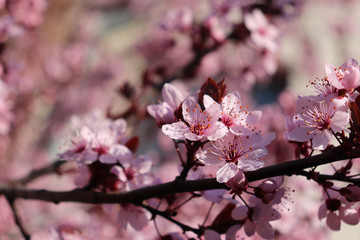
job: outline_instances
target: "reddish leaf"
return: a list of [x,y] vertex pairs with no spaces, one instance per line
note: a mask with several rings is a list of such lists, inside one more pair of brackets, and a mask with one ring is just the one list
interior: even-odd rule
[[226,90],[226,86],[224,82],[226,80],[224,79],[217,84],[214,79],[213,79],[209,77],[202,86],[198,97],[199,102],[203,107],[203,97],[204,95],[208,95],[213,98],[216,102],[220,103],[222,98],[225,94]]
[[131,138],[125,143],[125,146],[129,148],[134,154],[138,148],[139,144],[139,137],[137,136],[135,136]]

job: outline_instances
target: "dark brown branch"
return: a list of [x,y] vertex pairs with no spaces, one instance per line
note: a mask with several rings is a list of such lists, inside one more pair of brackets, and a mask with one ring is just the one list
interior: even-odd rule
[[31,171],[28,175],[22,178],[17,180],[10,183],[8,184],[11,185],[24,185],[40,177],[45,175],[54,173],[58,172],[58,169],[67,161],[56,161],[51,164],[45,167]]
[[[360,186],[360,178],[356,178],[346,177],[336,175],[318,174],[316,177],[318,182],[323,182],[329,180],[342,181],[340,182],[352,183],[358,186]],[[312,178],[313,174],[311,171],[299,170],[301,171],[296,172],[296,175],[307,176],[305,177]]]
[[[6,187],[0,188],[0,194],[10,198],[34,199],[53,202],[55,203],[64,202],[79,202],[96,204],[103,203],[128,203],[139,204],[144,200],[161,196],[178,193],[209,190],[214,189],[227,189],[226,185],[222,183],[218,183],[214,177],[210,179],[205,179],[189,181],[174,181],[135,190],[129,192],[115,193],[105,193],[101,192],[85,191],[81,189],[77,189],[72,191],[60,192],[41,190],[31,190],[20,188],[16,188]],[[322,154],[297,160],[290,161],[275,165],[258,169],[258,170],[246,173],[247,179],[250,182],[277,176],[287,175],[289,176],[295,174],[299,171],[307,168],[321,165],[337,161],[351,158],[352,156],[340,147],[338,147]],[[358,155],[358,152],[354,152],[353,155]]]
[[165,213],[156,209],[153,208],[147,205],[142,205],[144,204],[140,205],[142,207],[149,211],[153,216],[154,217],[158,215],[161,216],[166,219],[182,228],[183,232],[190,231],[195,232],[193,233],[199,234],[201,230],[193,228],[178,221],[170,217]]

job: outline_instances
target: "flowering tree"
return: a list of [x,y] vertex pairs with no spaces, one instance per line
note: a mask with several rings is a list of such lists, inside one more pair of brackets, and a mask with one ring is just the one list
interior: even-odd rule
[[[339,231],[342,224],[358,225],[360,217],[360,140],[360,67],[356,59],[348,56],[340,67],[327,62],[321,76],[308,84],[309,94],[297,96],[285,88],[289,77],[287,68],[281,61],[281,41],[309,3],[302,1],[239,1],[235,0],[169,1],[160,6],[157,1],[129,0],[96,0],[81,2],[33,0],[0,1],[1,54],[0,109],[0,231],[1,239],[207,239],[300,239],[305,235],[310,239],[327,239],[330,231]],[[111,30],[111,22],[140,22],[142,35],[136,41],[128,35],[129,28],[120,37]],[[110,46],[114,35],[126,48],[121,54]],[[335,29],[340,37],[343,33],[344,25]],[[111,40],[98,41],[100,35]],[[59,27],[59,18],[65,26]],[[265,93],[259,90],[267,85]],[[303,45],[311,48],[305,40]]]

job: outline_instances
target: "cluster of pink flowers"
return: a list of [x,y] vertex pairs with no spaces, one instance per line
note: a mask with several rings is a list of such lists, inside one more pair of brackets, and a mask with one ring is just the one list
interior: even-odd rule
[[[138,156],[134,154],[138,144],[134,138],[130,140],[127,134],[127,122],[123,119],[112,120],[105,118],[100,112],[96,111],[82,119],[77,117],[73,117],[72,122],[75,134],[70,141],[70,145],[68,149],[59,155],[59,159],[78,162],[80,175],[76,180],[76,184],[95,189],[104,189],[117,192],[122,191],[129,191],[154,184],[155,181],[159,182],[150,171],[153,163],[150,157],[143,155]],[[134,229],[139,230],[146,226],[148,220],[142,208],[136,206],[131,204],[125,204],[121,205],[103,205],[103,209],[114,222],[118,225],[119,229],[123,230],[127,228],[128,222]]]
[[[258,122],[261,117],[261,111],[250,111],[248,106],[242,106],[240,95],[237,91],[229,93],[222,98],[220,103],[216,102],[213,98],[205,94],[202,99],[203,107],[198,101],[196,95],[191,94],[184,99],[185,96],[168,83],[163,89],[163,96],[165,101],[157,105],[152,105],[148,107],[149,113],[156,118],[158,123],[168,123],[161,126],[163,133],[175,140],[201,141],[205,144],[204,148],[197,151],[196,156],[198,160],[207,165],[218,164],[222,164],[216,175],[218,182],[227,182],[237,174],[240,170],[245,171],[252,171],[262,167],[264,162],[259,159],[267,153],[266,146],[275,138],[275,134],[271,133],[264,135],[252,128],[252,125]],[[181,112],[180,119],[176,121],[175,112],[181,106]]]
[[350,125],[350,121],[349,102],[353,102],[360,93],[356,90],[360,85],[360,69],[356,60],[352,58],[346,61],[341,67],[335,68],[331,63],[326,63],[325,67],[326,77],[321,80],[317,80],[311,83],[311,85],[319,95],[313,96],[299,96],[296,105],[299,114],[295,115],[287,124],[288,130],[288,140],[298,142],[306,142],[311,140],[312,149],[317,150],[323,150],[327,148],[336,133],[345,133]]
[[[341,226],[341,220],[346,223],[350,225],[357,225],[359,222],[359,217],[360,213],[358,211],[355,207],[356,202],[360,202],[360,187],[353,185],[349,185],[348,187],[344,188],[342,192],[337,189],[334,190],[330,189],[326,189],[326,194],[323,195],[327,197],[324,203],[319,207],[318,211],[318,215],[319,219],[326,218],[326,223],[329,228],[335,231],[339,231]],[[340,193],[346,193],[344,192],[350,193],[351,197],[347,198]]]

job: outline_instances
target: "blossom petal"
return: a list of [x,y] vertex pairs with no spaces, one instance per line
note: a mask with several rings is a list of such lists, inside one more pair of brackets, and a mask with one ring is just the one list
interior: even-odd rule
[[217,164],[222,162],[223,161],[218,158],[220,157],[216,155],[212,152],[210,152],[212,148],[205,150],[201,150],[197,151],[196,156],[196,158],[202,162],[207,165],[212,165]]
[[331,138],[332,136],[330,131],[328,130],[325,130],[321,131],[317,134],[314,137],[312,143],[312,148],[316,150],[323,150],[327,147],[331,140]]
[[244,206],[240,206],[234,209],[233,210],[231,215],[233,219],[238,220],[242,220],[246,218],[248,214],[248,207]]
[[239,170],[235,164],[233,163],[226,163],[226,164],[219,168],[217,172],[217,181],[221,183],[228,182],[231,178],[235,176]]
[[263,167],[264,166],[264,162],[262,160],[254,159],[248,160],[250,159],[240,159],[242,160],[238,161],[237,167],[245,171],[253,171]]
[[255,234],[255,226],[254,222],[253,222],[249,220],[247,220],[244,225],[244,231],[247,236],[250,237]]
[[325,72],[328,78],[328,80],[330,84],[338,89],[342,89],[344,88],[338,79],[336,75],[335,68],[331,63],[327,62],[326,61],[325,68]]
[[204,235],[204,239],[207,240],[221,240],[220,234],[213,230],[209,229],[207,229],[206,231],[205,229]]
[[343,130],[348,126],[349,122],[349,113],[341,111],[337,111],[333,116],[331,119],[331,129],[335,132],[339,132]]
[[335,231],[339,231],[341,226],[341,220],[339,216],[332,212],[329,212],[327,216],[326,223],[327,225],[330,229]]
[[345,211],[341,211],[341,217],[344,222],[351,225],[357,225],[359,222],[359,213],[355,209],[349,208],[347,208],[343,210]]
[[185,98],[183,94],[174,86],[171,84],[167,83],[163,85],[162,94],[164,101],[168,103],[171,108],[172,109],[174,110],[179,107],[181,103],[184,99]]
[[162,126],[162,132],[166,135],[173,139],[180,140],[184,140],[185,138],[185,133],[191,132],[188,126],[183,122],[176,122],[171,124],[166,124]]
[[256,224],[256,231],[262,238],[267,239],[273,239],[275,234],[272,226],[268,221],[263,220]]
[[315,135],[314,133],[314,129],[316,128],[310,127],[296,127],[295,129],[291,131],[288,135],[288,140],[292,141],[301,142],[305,142],[311,139]]

